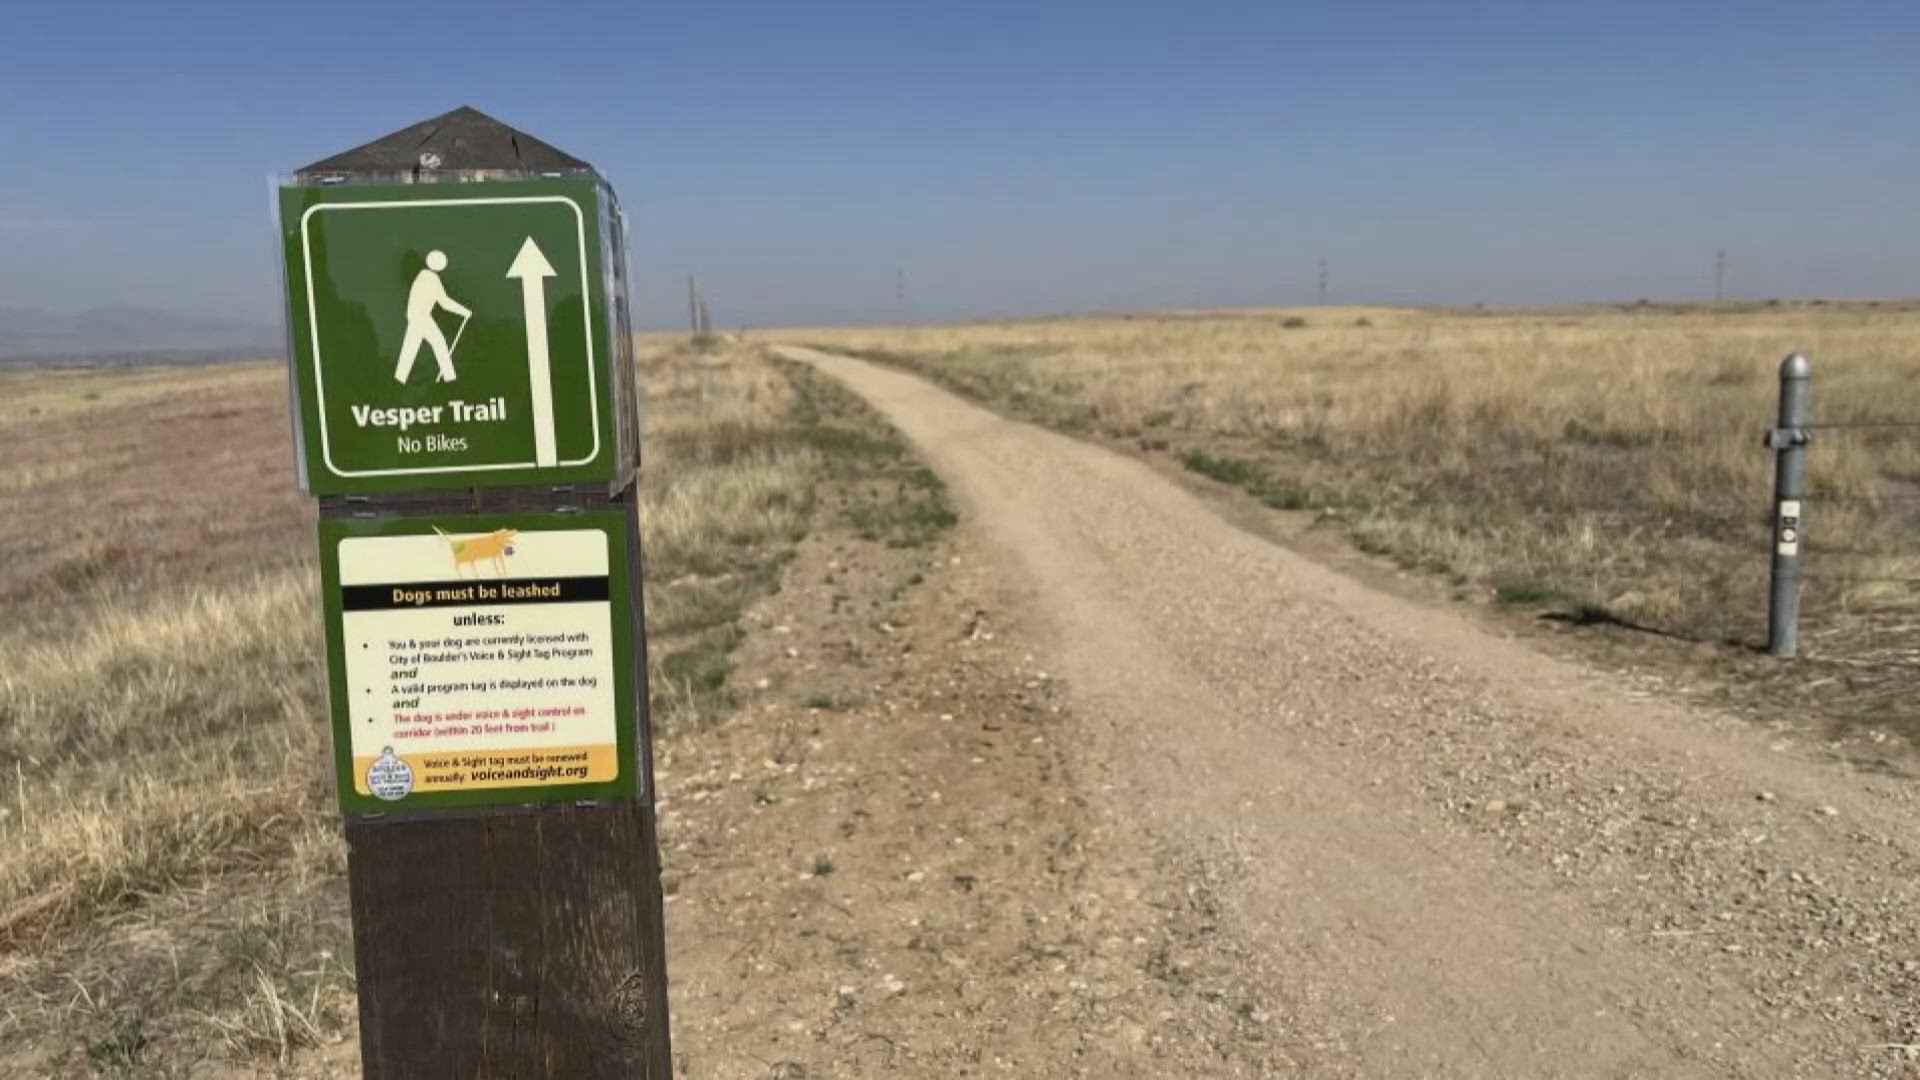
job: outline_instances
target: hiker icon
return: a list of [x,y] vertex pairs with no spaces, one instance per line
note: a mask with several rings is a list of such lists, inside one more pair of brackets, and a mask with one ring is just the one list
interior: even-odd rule
[[[440,274],[448,265],[447,256],[438,249],[427,253],[424,268],[415,277],[409,290],[406,307],[406,331],[393,377],[402,384],[407,381],[418,352],[423,343],[431,348],[438,364],[440,382],[452,381],[458,376],[452,362],[452,354],[472,315],[472,310],[452,299],[445,290]],[[461,322],[450,345],[435,318],[435,311],[441,308],[461,316]]]

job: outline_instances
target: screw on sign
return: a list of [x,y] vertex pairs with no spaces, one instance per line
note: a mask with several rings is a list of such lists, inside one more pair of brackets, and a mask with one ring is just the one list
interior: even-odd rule
[[320,504],[320,563],[334,741],[333,771],[348,844],[363,1070],[375,1080],[443,1076],[665,1077],[670,1075],[662,910],[646,696],[636,475],[637,422],[622,220],[613,190],[584,162],[471,109],[461,109],[300,169],[279,192],[300,478]]

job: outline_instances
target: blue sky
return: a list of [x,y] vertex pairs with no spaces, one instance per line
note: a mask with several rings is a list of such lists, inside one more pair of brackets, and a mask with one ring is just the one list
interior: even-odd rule
[[272,322],[281,316],[267,198],[272,176],[465,103],[594,162],[619,189],[632,221],[637,308],[650,326],[678,325],[686,273],[699,273],[721,325],[926,319],[1141,307],[1310,302],[1319,256],[1330,260],[1333,300],[1367,303],[1522,303],[1710,296],[1714,250],[1728,250],[1728,292],[1735,296],[1920,295],[1920,5],[1909,2],[1561,2],[1048,0],[563,3],[0,2],[0,306],[68,309],[117,302]]

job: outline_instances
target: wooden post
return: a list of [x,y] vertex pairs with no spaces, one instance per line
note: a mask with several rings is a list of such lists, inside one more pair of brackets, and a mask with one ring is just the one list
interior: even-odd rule
[[[527,515],[616,512],[625,516],[625,576],[632,603],[611,617],[626,620],[625,676],[632,688],[627,725],[631,795],[555,801],[481,802],[486,793],[470,793],[473,805],[412,810],[403,798],[388,812],[348,813],[345,820],[364,1074],[372,1080],[421,1080],[425,1078],[665,1078],[671,1074],[659,857],[647,699],[637,472],[630,470],[606,483],[536,483],[528,471],[483,486],[433,487],[448,481],[427,477],[420,490],[328,495],[318,482],[311,432],[302,432],[305,466],[324,524],[376,522],[459,514],[489,521]],[[611,196],[589,165],[471,109],[460,109],[300,170],[289,187],[436,184],[463,198],[494,182],[590,178]],[[594,446],[637,456],[631,338],[621,339],[625,318],[625,260],[616,205],[610,212],[616,286],[606,355],[616,423]],[[422,350],[422,372],[434,363]]]

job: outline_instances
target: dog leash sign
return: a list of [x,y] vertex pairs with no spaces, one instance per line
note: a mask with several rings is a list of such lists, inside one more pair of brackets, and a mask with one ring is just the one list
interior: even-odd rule
[[339,519],[322,522],[321,543],[339,795],[346,814],[367,814],[631,795],[636,783],[632,651],[637,635],[627,576],[628,525],[623,512],[600,511],[395,519]]

